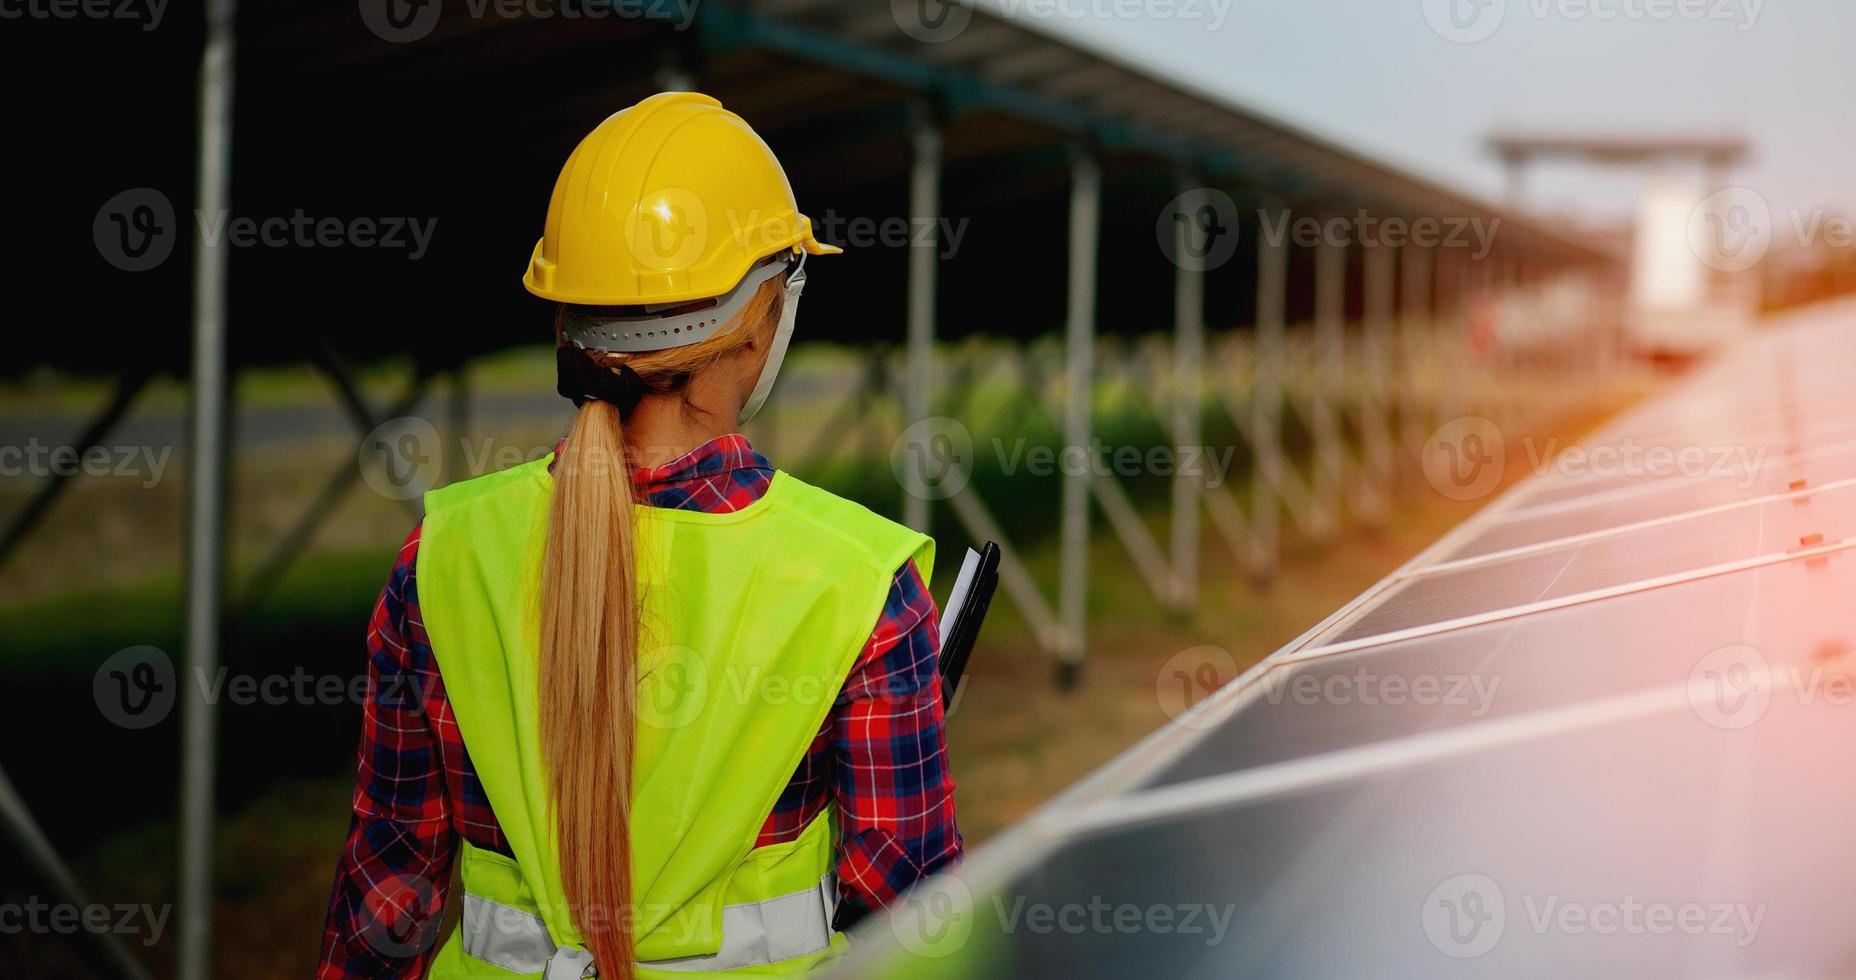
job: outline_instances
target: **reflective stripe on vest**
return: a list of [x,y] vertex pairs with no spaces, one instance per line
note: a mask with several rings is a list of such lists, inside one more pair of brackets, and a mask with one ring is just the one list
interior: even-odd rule
[[[714,972],[766,965],[822,951],[830,946],[836,895],[835,876],[826,874],[814,888],[754,902],[726,905],[722,908],[722,945],[715,954],[646,962],[639,965],[666,971]],[[468,955],[519,974],[543,973],[545,980],[578,980],[592,970],[591,956],[581,948],[557,947],[542,919],[532,913],[465,893],[460,927],[462,947]]]

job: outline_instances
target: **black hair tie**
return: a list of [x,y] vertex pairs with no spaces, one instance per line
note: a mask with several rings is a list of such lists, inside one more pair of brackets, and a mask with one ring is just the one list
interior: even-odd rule
[[630,413],[642,399],[646,386],[634,369],[624,364],[608,367],[595,361],[593,355],[582,349],[568,345],[557,348],[557,392],[580,408],[588,398],[614,405],[622,416]]

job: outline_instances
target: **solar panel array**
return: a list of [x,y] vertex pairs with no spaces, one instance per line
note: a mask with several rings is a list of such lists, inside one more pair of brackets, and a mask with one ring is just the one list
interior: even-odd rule
[[1847,927],[1856,881],[1856,723],[1856,305],[1801,314],[1746,341],[1539,470],[1385,581],[974,856],[960,872],[921,887],[887,919],[857,932],[847,974],[1273,977],[1429,976],[1856,977],[1856,933]]

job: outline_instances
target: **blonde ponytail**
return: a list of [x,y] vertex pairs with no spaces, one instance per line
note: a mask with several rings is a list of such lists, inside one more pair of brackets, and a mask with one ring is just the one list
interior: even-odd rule
[[547,761],[556,811],[564,890],[603,979],[634,977],[631,888],[628,847],[637,677],[638,611],[636,596],[631,483],[619,410],[601,400],[584,401],[554,469],[555,482],[541,582],[541,631],[538,709],[544,757]]
[[[640,604],[636,579],[632,483],[620,406],[590,397],[583,401],[554,468],[554,482],[540,586],[540,649],[537,702],[543,755],[555,809],[563,887],[571,912],[603,980],[634,980],[636,969],[629,837],[637,695]],[[741,314],[741,323],[696,345],[632,356],[573,351],[593,368],[623,373],[642,395],[677,394],[695,375],[753,340],[766,341],[778,319],[781,280],[764,282]]]

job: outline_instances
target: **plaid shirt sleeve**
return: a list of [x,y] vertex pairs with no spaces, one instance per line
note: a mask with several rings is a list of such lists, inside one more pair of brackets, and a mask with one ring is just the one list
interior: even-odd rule
[[436,674],[417,608],[414,573],[421,528],[415,528],[406,540],[371,617],[367,638],[369,694],[365,701],[350,828],[339,863],[326,921],[318,971],[320,978],[423,977],[433,955],[450,881],[456,840],[453,809],[444,782],[445,756],[440,731],[451,719],[440,688],[432,704]]
[[957,827],[938,669],[938,620],[936,608],[912,560],[897,571],[881,617],[845,685],[830,722],[835,800],[839,808],[841,841],[837,865],[841,895],[840,924],[847,925],[874,909],[886,906],[912,884],[960,858],[964,844]]

